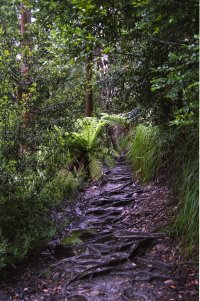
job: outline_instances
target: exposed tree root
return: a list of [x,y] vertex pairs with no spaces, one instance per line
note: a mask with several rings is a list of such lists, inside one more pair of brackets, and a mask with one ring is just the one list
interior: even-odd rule
[[[148,290],[144,291],[140,288],[140,284],[147,287],[152,287],[156,283],[161,286],[168,292],[168,288],[166,288],[165,281],[178,281],[178,278],[174,276],[174,265],[163,262],[162,258],[153,257],[149,256],[155,246],[159,245],[165,238],[167,234],[156,232],[151,233],[152,228],[146,230],[145,225],[146,221],[156,219],[162,212],[162,207],[154,211],[152,206],[145,206],[151,200],[145,188],[141,187],[138,183],[133,181],[132,175],[128,169],[126,163],[119,162],[118,166],[111,172],[106,172],[104,178],[99,186],[95,184],[92,190],[88,191],[77,206],[78,216],[77,221],[71,224],[65,235],[54,248],[52,252],[58,261],[53,263],[40,274],[36,279],[43,281],[44,277],[50,288],[55,281],[57,281],[59,289],[63,292],[60,300],[65,300],[63,296],[68,296],[73,300],[75,296],[81,300],[87,300],[87,296],[90,296],[89,300],[107,300],[108,292],[105,298],[101,289],[98,285],[98,280],[106,290],[110,290],[107,286],[107,279],[115,284],[110,288],[117,294],[110,300],[141,301],[154,301],[153,297],[149,299],[148,294]],[[56,249],[63,253],[61,257],[56,257]],[[53,300],[57,300],[57,294],[54,299],[43,299],[48,301]],[[93,291],[94,282],[96,287]],[[132,282],[133,287],[129,287]]]

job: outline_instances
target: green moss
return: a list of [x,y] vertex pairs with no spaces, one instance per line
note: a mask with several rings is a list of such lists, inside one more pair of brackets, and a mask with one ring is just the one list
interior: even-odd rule
[[79,238],[79,237],[75,235],[71,235],[67,237],[64,237],[61,241],[62,244],[64,245],[79,244],[83,243],[84,242],[80,239]]
[[82,229],[78,230],[74,230],[69,236],[65,237],[61,240],[61,243],[64,245],[78,244],[82,244],[84,241],[93,237],[95,233],[95,230],[93,229]]

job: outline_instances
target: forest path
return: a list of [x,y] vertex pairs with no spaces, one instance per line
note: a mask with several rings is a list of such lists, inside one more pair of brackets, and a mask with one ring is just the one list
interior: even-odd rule
[[194,284],[190,290],[190,280],[184,267],[181,263],[177,244],[165,233],[161,231],[165,225],[169,223],[169,219],[173,216],[177,208],[170,200],[168,190],[163,186],[150,185],[142,186],[133,179],[133,175],[129,164],[125,162],[124,158],[120,157],[117,161],[115,167],[110,170],[104,170],[104,175],[98,185],[92,185],[81,194],[74,210],[77,219],[69,226],[62,223],[67,211],[65,208],[55,216],[61,224],[59,237],[50,243],[46,251],[44,250],[36,264],[25,268],[22,276],[12,288],[4,287],[4,294],[6,290],[9,297],[0,297],[0,300],[6,300],[55,301],[59,300],[74,301],[160,301],[197,300],[197,293],[194,289]]

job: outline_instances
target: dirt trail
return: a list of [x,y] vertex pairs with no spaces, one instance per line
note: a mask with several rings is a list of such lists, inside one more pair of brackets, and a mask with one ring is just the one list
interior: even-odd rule
[[111,170],[105,170],[103,179],[96,185],[91,186],[81,194],[74,210],[77,219],[69,226],[63,225],[63,216],[68,214],[67,209],[63,208],[62,212],[57,213],[56,218],[61,225],[60,232],[55,240],[51,242],[43,252],[20,272],[18,281],[14,284],[2,284],[2,293],[0,293],[0,300],[10,300],[51,301],[55,300],[78,301],[124,301],[188,300],[198,300],[197,291],[197,283],[195,283],[196,267],[192,267],[192,262],[182,264],[177,244],[167,235],[163,231],[163,227],[169,223],[169,219],[175,214],[177,208],[170,200],[169,194],[166,188],[153,185],[142,187],[133,177],[130,167],[122,158],[118,158],[116,167]]

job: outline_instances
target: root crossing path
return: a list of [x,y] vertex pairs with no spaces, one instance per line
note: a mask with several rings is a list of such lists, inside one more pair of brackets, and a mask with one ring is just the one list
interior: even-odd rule
[[64,225],[62,215],[66,213],[66,209],[58,213],[56,218],[60,218],[62,225],[59,238],[50,243],[47,249],[40,255],[39,264],[25,267],[21,278],[12,288],[2,300],[55,301],[59,300],[74,301],[130,301],[191,300],[197,300],[196,292],[193,288],[187,293],[185,287],[187,279],[184,269],[178,261],[177,248],[176,243],[164,233],[163,229],[175,212],[174,206],[171,205],[169,196],[166,188],[154,185],[142,186],[133,179],[133,174],[129,166],[122,157],[117,160],[116,165],[113,169],[104,171],[104,175],[101,182],[88,188],[79,196],[79,200],[75,206],[76,219],[69,225]]

